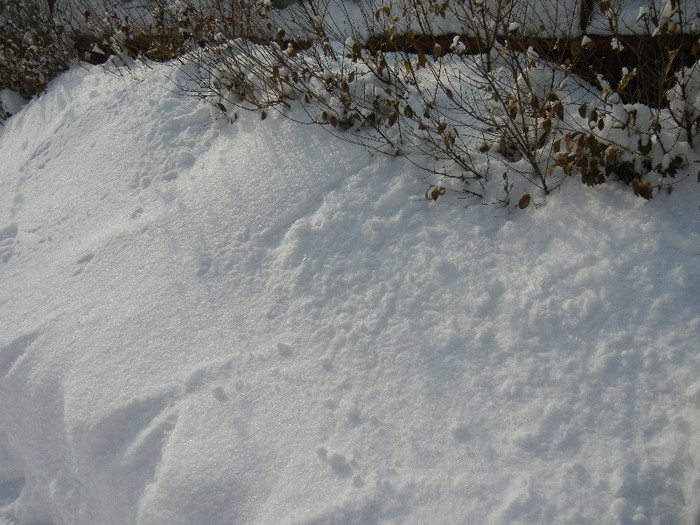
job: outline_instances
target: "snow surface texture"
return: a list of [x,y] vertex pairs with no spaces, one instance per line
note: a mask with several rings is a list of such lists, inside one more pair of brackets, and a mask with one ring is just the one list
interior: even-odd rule
[[302,126],[278,116],[241,115],[236,124],[216,130],[206,106],[173,93],[164,66],[139,69],[140,81],[106,74],[101,68],[71,70],[0,128],[0,523],[55,525],[383,524],[642,523],[700,524],[700,370],[699,339],[700,185],[687,178],[670,197],[662,193],[648,203],[620,184],[588,189],[572,178],[539,208],[507,209],[446,196],[435,202],[423,199],[425,187],[404,160],[379,157],[333,139],[319,127]]

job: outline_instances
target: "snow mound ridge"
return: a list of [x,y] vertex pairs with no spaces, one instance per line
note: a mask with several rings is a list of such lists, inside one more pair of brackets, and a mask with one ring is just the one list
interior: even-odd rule
[[586,189],[573,179],[537,209],[467,206],[453,194],[430,202],[406,159],[379,157],[278,116],[242,115],[233,125],[215,130],[201,104],[168,91],[167,66],[138,69],[137,79],[105,75],[101,69],[74,69],[0,129],[0,319],[0,522],[57,525],[174,525],[372,523],[402,524],[445,523],[695,523],[698,519],[700,407],[700,316],[697,311],[700,185],[685,179],[671,197],[661,193],[645,205],[624,188]]

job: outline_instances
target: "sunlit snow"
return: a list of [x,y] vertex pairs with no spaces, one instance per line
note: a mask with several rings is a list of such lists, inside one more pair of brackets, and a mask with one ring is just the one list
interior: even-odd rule
[[700,522],[700,186],[693,175],[647,203],[617,181],[590,189],[574,178],[524,211],[447,194],[433,203],[415,169],[403,159],[377,156],[331,137],[320,127],[298,125],[279,115],[243,114],[230,126],[213,125],[208,107],[176,93],[170,67],[136,67],[135,78],[108,74],[101,68],[72,68],[0,129],[0,524],[45,525],[402,524],[696,524]]

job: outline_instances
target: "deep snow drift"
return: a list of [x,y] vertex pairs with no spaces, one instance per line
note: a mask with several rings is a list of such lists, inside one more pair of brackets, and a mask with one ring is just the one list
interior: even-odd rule
[[486,206],[451,195],[434,202],[423,199],[425,187],[407,162],[377,156],[333,139],[319,127],[297,125],[282,117],[244,114],[231,126],[216,130],[206,106],[173,93],[166,66],[138,69],[139,80],[106,74],[101,68],[70,70],[0,130],[0,523],[71,525],[365,524],[700,523],[700,370],[699,339],[700,185],[690,178],[647,203],[616,182],[590,189],[573,178],[537,208]]

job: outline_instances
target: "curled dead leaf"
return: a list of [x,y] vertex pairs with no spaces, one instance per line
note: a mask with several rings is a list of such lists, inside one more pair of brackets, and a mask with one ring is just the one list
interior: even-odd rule
[[526,208],[530,205],[531,201],[531,196],[527,193],[520,198],[520,199],[518,203],[518,206],[521,210]]
[[429,186],[425,193],[425,198],[428,200],[433,199],[431,200],[437,201],[440,196],[445,194],[446,190],[444,187],[436,186]]
[[388,127],[391,127],[397,122],[399,115],[398,111],[394,111],[388,115]]
[[649,181],[641,181],[636,177],[632,182],[633,191],[636,196],[640,196],[647,200],[651,200],[653,197],[653,189]]

